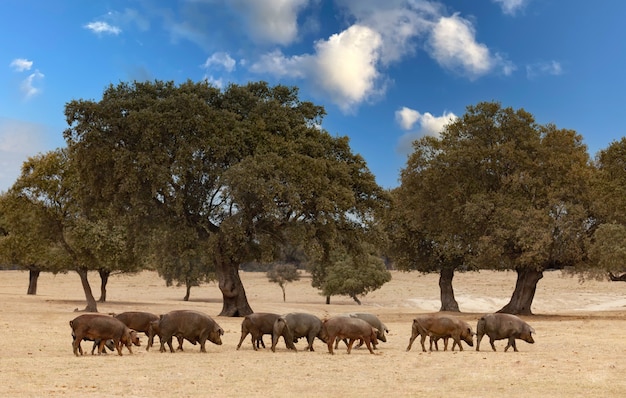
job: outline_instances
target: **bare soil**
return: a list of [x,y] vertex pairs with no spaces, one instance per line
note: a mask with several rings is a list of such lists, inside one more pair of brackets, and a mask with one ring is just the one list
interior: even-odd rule
[[[185,342],[185,351],[172,354],[145,350],[146,338],[142,336],[143,347],[135,347],[133,354],[74,357],[72,351],[69,321],[78,315],[74,310],[86,307],[78,275],[41,275],[37,296],[26,296],[28,272],[0,271],[0,331],[0,397],[78,396],[97,397],[206,397],[313,397],[317,396],[362,397],[400,396],[405,397],[613,397],[624,396],[626,389],[626,344],[624,340],[626,325],[626,283],[603,281],[578,282],[577,278],[563,277],[560,272],[547,272],[539,283],[533,306],[535,315],[523,318],[536,329],[535,344],[518,341],[519,352],[503,352],[506,341],[496,342],[497,352],[492,351],[485,336],[480,352],[464,344],[465,351],[422,352],[418,340],[407,353],[412,321],[416,315],[435,312],[439,309],[438,275],[394,272],[392,281],[363,298],[361,307],[345,297],[333,297],[329,306],[312,286],[308,277],[287,285],[287,301],[283,302],[280,287],[269,282],[263,273],[241,273],[250,304],[258,312],[309,312],[322,318],[342,313],[358,311],[376,313],[390,329],[387,343],[380,343],[376,356],[363,347],[348,355],[342,347],[331,357],[322,341],[315,341],[315,352],[305,352],[303,339],[297,345],[299,352],[288,351],[281,341],[275,354],[269,348],[269,336],[264,337],[268,348],[254,351],[248,337],[239,351],[235,349],[240,337],[241,318],[216,317],[222,308],[220,292],[215,283],[192,289],[190,302],[183,302],[184,287],[169,287],[153,272],[110,277],[107,303],[99,303],[99,312],[149,311],[158,314],[184,308],[202,311],[213,317],[225,330],[221,347],[207,342],[207,353],[199,353],[199,346]],[[517,277],[512,271],[457,274],[454,281],[456,297],[463,312],[457,315],[474,326],[481,314],[496,311],[508,302]],[[89,277],[95,293],[98,289],[99,279],[95,273]],[[92,348],[84,341],[83,348]]]

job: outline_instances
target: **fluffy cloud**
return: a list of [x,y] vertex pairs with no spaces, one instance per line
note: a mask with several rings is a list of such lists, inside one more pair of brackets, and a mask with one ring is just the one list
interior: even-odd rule
[[345,111],[349,111],[352,107],[376,94],[376,83],[379,76],[377,66],[380,56],[382,41],[379,33],[367,27],[353,24],[350,28],[338,34],[332,35],[327,41],[318,41],[315,46],[316,50],[315,65],[315,81],[323,91],[330,94],[333,101]]
[[405,156],[409,154],[413,151],[412,142],[424,136],[438,136],[445,126],[458,118],[453,112],[445,112],[440,116],[434,116],[428,112],[422,114],[415,110],[405,107],[395,112],[396,122],[405,130],[413,130],[416,124],[418,125],[417,129],[406,133],[400,137],[397,147],[397,151]]
[[217,52],[208,57],[203,66],[204,68],[209,69],[215,66],[222,68],[228,72],[232,72],[235,68],[236,62],[228,53],[222,52]]
[[[384,71],[392,64],[415,54],[418,48],[425,47],[431,57],[443,67],[474,80],[494,70],[509,76],[516,67],[499,54],[493,54],[486,45],[476,41],[474,28],[471,22],[455,14],[448,17],[444,16],[445,9],[441,3],[426,1],[389,0],[382,2],[375,0],[336,0],[346,19],[352,21],[349,27],[324,39],[315,42],[313,53],[286,56],[282,50],[275,49],[266,53],[250,64],[250,70],[255,73],[306,80],[319,94],[329,98],[345,112],[350,112],[361,103],[373,100],[385,92],[388,81]],[[298,11],[307,4],[301,0],[288,7],[290,13],[278,14],[283,22],[291,18],[295,23]],[[239,0],[237,4],[253,9],[259,5],[251,0]],[[270,2],[270,7],[286,6],[284,1]],[[261,17],[259,24],[268,27]],[[293,39],[293,35],[287,34],[288,42]]]
[[362,0],[358,1],[344,0],[338,0],[337,4],[344,9],[346,14],[355,19],[358,24],[366,26],[379,33],[383,42],[381,49],[381,62],[386,65],[400,60],[406,56],[415,53],[417,44],[416,39],[422,36],[432,28],[433,20],[439,16],[441,11],[439,3],[423,1],[414,1],[410,2],[399,0],[389,0],[382,2],[378,0]]
[[380,76],[377,68],[382,40],[379,34],[368,27],[357,25],[352,25],[346,30],[340,33],[332,35],[328,40],[320,40],[315,43],[315,53],[311,55],[306,55],[287,57],[279,51],[274,51],[265,55],[257,62],[250,66],[250,70],[259,73],[270,73],[279,77],[309,78],[313,88],[330,97],[332,101],[344,111],[348,112],[361,102],[373,97],[379,93],[377,83]]
[[522,9],[526,4],[528,0],[491,0],[501,6],[503,13],[510,15],[514,15],[518,11]]
[[96,22],[91,22],[83,26],[87,29],[98,35],[104,34],[108,34],[117,35],[121,33],[121,28],[109,24],[109,23],[102,21],[94,21]]
[[414,124],[420,119],[421,115],[418,111],[406,107],[402,107],[401,109],[395,112],[396,121],[400,124],[401,128],[405,130],[409,130],[413,128]]
[[309,0],[267,0],[263,1],[255,0],[235,0],[231,3],[243,14],[252,39],[258,42],[286,45],[291,43],[297,39],[298,33],[298,28],[297,19],[298,13],[308,5]]
[[18,59],[14,59],[10,64],[10,67],[19,72],[30,70],[33,64],[33,61],[21,58],[16,58]]
[[479,77],[487,73],[494,67],[495,61],[486,45],[476,42],[475,37],[475,31],[470,22],[462,18],[457,13],[450,17],[441,17],[434,27],[429,40],[430,52],[434,59],[442,66],[448,69],[453,70],[466,75],[472,79]]

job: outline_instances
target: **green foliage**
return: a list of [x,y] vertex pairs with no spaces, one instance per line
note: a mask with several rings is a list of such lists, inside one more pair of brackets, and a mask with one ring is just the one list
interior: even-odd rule
[[588,274],[594,276],[599,279],[605,279],[608,273],[623,273],[626,269],[626,226],[623,224],[603,224],[598,227],[593,236],[593,243],[590,248],[589,252],[589,256],[595,266],[588,270]]
[[[137,236],[149,236],[149,244],[135,243],[159,270],[179,268],[177,256],[189,252],[196,256],[202,251],[202,259],[193,263],[216,271],[225,300],[224,314],[241,314],[247,311],[243,289],[236,272],[239,265],[251,261],[272,262],[281,255],[281,247],[286,245],[301,246],[308,258],[318,258],[348,237],[337,240],[336,235],[356,236],[369,227],[386,197],[359,155],[352,154],[346,137],[334,137],[319,127],[325,112],[323,108],[298,99],[298,88],[279,85],[272,87],[263,82],[227,86],[223,91],[205,82],[196,83],[189,81],[177,86],[170,81],[124,83],[108,87],[99,102],[80,100],[68,102],[65,112],[69,127],[64,133],[81,182],[79,186],[81,202],[88,208],[108,208],[127,217]],[[173,235],[153,233],[165,229],[177,234],[182,232],[189,245],[169,245],[170,256],[156,255],[154,248],[168,246],[167,237]],[[203,275],[191,270],[188,274]]]
[[56,272],[62,270],[63,266],[59,263],[58,250],[55,250],[58,241],[54,236],[55,230],[46,215],[46,209],[28,200],[23,196],[17,195],[14,190],[10,190],[0,196],[0,237],[0,263],[19,267],[25,269]]
[[531,115],[522,109],[501,108],[498,103],[482,103],[467,108],[466,114],[446,127],[439,137],[425,137],[415,142],[414,149],[401,176],[401,186],[393,192],[393,209],[387,216],[387,227],[390,234],[392,257],[397,268],[430,272],[451,265],[465,269],[531,269],[562,268],[584,260],[589,226],[590,204],[589,187],[590,169],[588,156],[581,137],[570,130],[561,130],[552,125],[538,126]]
[[88,217],[74,194],[76,183],[66,151],[61,149],[28,159],[23,166],[22,174],[8,193],[3,196],[3,219],[8,225],[9,234],[5,243],[13,245],[13,260],[22,263],[37,263],[42,269],[55,272],[80,269],[134,272],[138,269],[134,258],[128,248],[129,233],[123,224],[115,224],[116,219],[109,216],[100,218]]
[[300,280],[300,276],[296,267],[294,264],[280,263],[282,264],[277,264],[273,267],[267,273],[268,280],[273,283],[277,283],[280,287],[283,293],[283,301],[286,301],[285,292],[285,284],[291,282]]
[[391,281],[391,274],[386,268],[383,260],[379,257],[370,254],[366,254],[358,257],[353,257],[344,252],[340,253],[333,253],[333,264],[327,268],[325,278],[320,287],[322,295],[329,297],[336,295],[343,295],[351,297],[359,304],[361,304],[357,296],[364,295],[370,292],[379,289],[385,283]]
[[626,199],[626,137],[621,140],[611,143],[608,148],[599,152],[594,163],[594,172],[592,180],[593,196],[593,218],[589,221],[593,233],[589,248],[589,264],[580,264],[572,269],[571,273],[578,273],[581,279],[588,278],[605,279],[608,273],[623,273],[626,269]]

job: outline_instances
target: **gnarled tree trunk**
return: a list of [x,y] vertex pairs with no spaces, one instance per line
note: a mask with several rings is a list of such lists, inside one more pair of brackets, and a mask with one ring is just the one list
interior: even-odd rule
[[40,270],[35,267],[31,267],[29,270],[29,284],[27,292],[28,295],[36,295],[37,291],[37,288],[38,278],[40,274]]
[[454,267],[443,267],[440,271],[440,275],[439,282],[440,292],[441,306],[440,311],[460,312],[458,304],[455,298],[453,289],[452,282],[454,275]]
[[531,306],[535,294],[538,281],[543,277],[543,272],[538,270],[523,268],[517,268],[517,279],[514,291],[509,303],[497,312],[518,315],[532,315]]
[[218,316],[241,317],[254,313],[248,303],[244,287],[239,276],[239,268],[238,264],[226,263],[216,263],[216,272],[219,283],[219,287],[223,296],[223,309]]
[[86,297],[87,305],[83,311],[90,312],[97,312],[97,304],[92,292],[88,279],[87,274],[88,274],[87,270],[83,268],[80,268],[75,271],[79,274],[84,292]]
[[101,294],[100,297],[99,302],[105,302],[106,300],[106,288],[110,274],[111,272],[107,270],[101,269],[98,270],[101,280],[100,290]]

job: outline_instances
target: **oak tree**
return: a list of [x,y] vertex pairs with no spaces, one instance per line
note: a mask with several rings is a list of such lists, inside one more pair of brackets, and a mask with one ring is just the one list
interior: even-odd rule
[[291,264],[281,263],[279,264],[275,264],[267,273],[268,280],[273,283],[277,283],[282,291],[283,299],[284,303],[286,301],[285,284],[291,282],[300,280],[300,276],[297,269],[295,265]]
[[451,284],[453,271],[486,269],[515,270],[517,274],[516,285],[510,300],[500,311],[517,314],[530,314],[536,287],[545,270],[574,266],[585,259],[589,234],[590,204],[589,189],[590,161],[581,136],[570,130],[560,129],[553,125],[538,125],[530,114],[522,109],[502,108],[499,103],[484,102],[468,108],[463,116],[446,126],[439,137],[424,137],[414,143],[414,150],[401,174],[401,185],[394,193],[394,208],[390,216],[392,251],[399,268],[420,270],[424,272],[441,271],[442,291],[442,302],[452,290]]
[[140,248],[158,269],[173,261],[173,256],[154,256],[154,247],[163,243],[164,236],[157,235],[162,225],[178,229],[198,243],[199,261],[206,267],[214,270],[223,296],[222,316],[243,316],[252,313],[239,274],[239,265],[255,260],[268,263],[278,256],[280,246],[302,243],[308,258],[317,259],[338,243],[332,239],[345,231],[366,230],[384,194],[360,155],[352,154],[347,137],[334,137],[320,127],[325,113],[324,108],[299,99],[297,88],[257,82],[240,85],[232,84],[221,90],[205,81],[196,83],[188,81],[178,85],[172,82],[127,82],[108,87],[99,101],[73,100],[66,105],[65,112],[69,128],[64,132],[72,158],[76,163],[82,191],[79,196],[86,207],[112,206],[121,214],[125,214],[150,243]]

